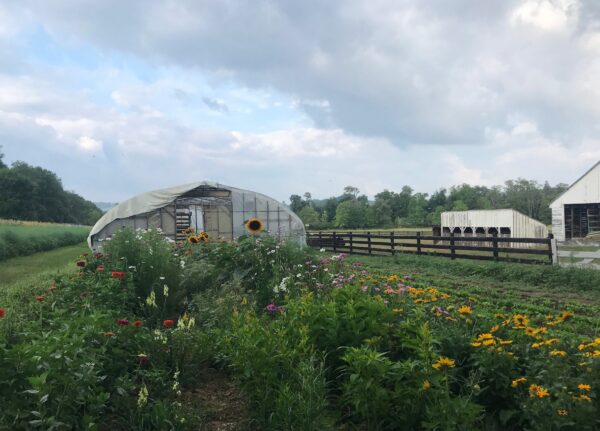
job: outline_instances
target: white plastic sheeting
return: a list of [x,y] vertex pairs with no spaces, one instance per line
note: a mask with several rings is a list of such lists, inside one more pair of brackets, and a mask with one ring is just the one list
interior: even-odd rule
[[246,233],[244,222],[252,217],[257,217],[264,223],[267,233],[279,237],[292,237],[304,245],[306,236],[303,222],[287,206],[265,195],[251,191],[236,188],[213,182],[203,181],[144,193],[127,200],[108,211],[93,227],[88,238],[88,245],[95,250],[101,247],[99,243],[109,238],[116,231],[123,228],[145,228],[160,227],[166,236],[176,239],[176,219],[175,206],[178,199],[196,189],[222,191],[229,191],[229,196],[219,199],[224,202],[208,206],[204,212],[204,217],[211,217],[216,227],[215,236],[224,239],[235,239]]

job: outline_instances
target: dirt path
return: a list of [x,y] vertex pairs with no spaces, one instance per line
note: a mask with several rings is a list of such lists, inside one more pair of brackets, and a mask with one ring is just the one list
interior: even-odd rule
[[246,399],[239,389],[224,372],[213,368],[207,368],[203,372],[196,387],[187,391],[183,395],[185,402],[201,410],[205,418],[199,430],[206,431],[221,431],[246,430],[250,429],[248,418],[248,408]]

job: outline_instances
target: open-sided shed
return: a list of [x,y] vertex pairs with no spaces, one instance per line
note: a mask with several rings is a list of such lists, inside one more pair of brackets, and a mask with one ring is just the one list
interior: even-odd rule
[[231,241],[247,233],[246,222],[252,218],[258,219],[267,233],[282,238],[292,238],[304,245],[306,235],[303,223],[286,205],[260,193],[236,188],[213,182],[203,181],[150,192],[128,199],[108,211],[93,227],[88,238],[88,245],[94,250],[101,248],[102,242],[110,237],[117,231],[124,228],[141,229],[161,229],[165,236],[175,240],[182,240],[186,238],[185,229],[192,228],[197,232],[205,231],[211,239]]
[[556,239],[560,241],[584,237],[590,233],[600,231],[600,162],[598,162],[581,177],[570,186],[568,190],[551,203],[550,207],[552,211],[552,229]]
[[[513,209],[495,209],[490,210],[449,211],[441,213],[441,228],[443,236],[448,236],[452,233],[455,237],[471,237],[475,236],[488,237],[496,235],[502,237],[525,238],[547,238],[548,234],[548,229],[544,224]],[[515,243],[512,247],[521,247],[522,245]]]

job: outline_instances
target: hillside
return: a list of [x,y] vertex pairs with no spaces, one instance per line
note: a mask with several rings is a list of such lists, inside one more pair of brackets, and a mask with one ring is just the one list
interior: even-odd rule
[[91,225],[102,216],[102,212],[96,205],[73,192],[64,190],[62,183],[55,173],[40,167],[35,167],[20,161],[14,163],[9,168],[2,161],[0,152],[0,219],[31,220],[46,222],[79,224],[84,225]]

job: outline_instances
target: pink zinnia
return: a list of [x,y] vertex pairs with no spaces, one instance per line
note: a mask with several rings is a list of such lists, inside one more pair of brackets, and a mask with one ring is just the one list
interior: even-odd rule
[[97,272],[104,272],[105,270],[105,269],[104,265],[99,265],[96,269]]
[[112,279],[113,278],[122,279],[125,277],[125,272],[117,271],[113,271],[111,274]]
[[116,321],[119,326],[127,326],[129,325],[129,321],[126,319],[120,319]]

